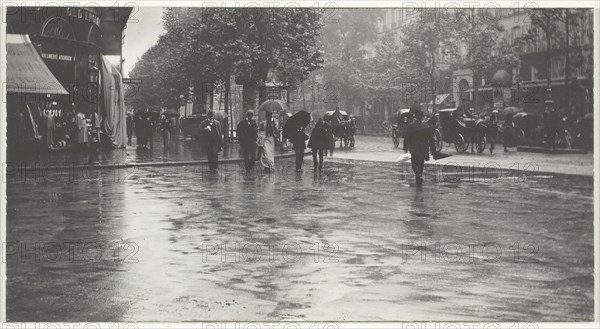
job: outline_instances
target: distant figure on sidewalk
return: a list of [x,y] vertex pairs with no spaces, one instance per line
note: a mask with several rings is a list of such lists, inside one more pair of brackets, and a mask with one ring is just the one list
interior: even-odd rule
[[87,146],[88,142],[88,131],[86,119],[85,115],[81,112],[78,112],[75,118],[76,128],[77,142],[78,148],[84,148]]
[[494,110],[490,116],[487,134],[487,138],[490,143],[490,155],[492,155],[494,149],[498,131],[498,112]]
[[261,122],[259,131],[261,136],[260,151],[260,162],[262,166],[265,170],[274,171],[274,153],[275,141],[279,139],[279,133],[276,122],[272,116],[272,112],[266,110],[266,121]]
[[148,114],[144,120],[145,124],[145,130],[144,128],[146,140],[146,146],[149,142],[150,146],[150,149],[153,149],[153,138],[155,126],[154,128],[154,122]]
[[207,118],[201,123],[200,128],[204,135],[201,138],[204,144],[204,147],[207,153],[209,168],[210,171],[215,172],[218,170],[218,153],[222,150],[223,142],[220,122],[213,118],[214,114],[213,110],[209,110],[207,114]]
[[302,172],[302,167],[305,149],[306,149],[306,141],[308,138],[307,134],[304,132],[305,127],[298,127],[289,140],[292,142],[295,153],[296,165],[296,172]]
[[410,123],[413,122],[416,118],[418,112],[421,112],[422,115],[422,110],[420,105],[418,101],[416,100],[414,100],[412,105],[409,110],[408,122],[406,123]]
[[331,147],[329,137],[325,128],[325,122],[320,117],[311,133],[308,143],[308,147],[312,149],[312,153],[314,168],[316,170],[323,171],[323,151],[327,152]]
[[160,128],[162,133],[164,150],[166,150],[169,148],[171,135],[171,120],[165,116],[164,115],[161,121]]
[[145,148],[146,146],[146,137],[145,124],[146,126],[145,120],[142,114],[138,112],[135,116],[134,122],[136,138],[136,143],[138,148]]
[[517,136],[516,127],[513,121],[513,114],[507,114],[503,127],[503,140],[504,152],[509,152],[508,148],[516,147],[518,144],[518,140]]
[[428,124],[421,122],[423,118],[423,112],[419,110],[414,112],[414,121],[407,126],[407,131],[406,135],[407,141],[407,148],[404,149],[405,152],[410,151],[411,155],[411,163],[415,176],[416,185],[421,187],[423,180],[424,161],[429,161],[429,153],[436,154],[435,142],[432,129]]
[[546,138],[545,143],[546,148],[554,149],[557,140],[559,136],[560,120],[560,116],[558,112],[554,107],[549,104],[547,104],[545,108],[544,115],[544,120],[545,134]]
[[54,140],[55,122],[54,117],[51,113],[50,111],[45,111],[43,115],[43,124],[42,124],[44,136],[45,138],[46,144],[49,149],[53,147],[54,145]]
[[127,114],[126,119],[126,128],[128,140],[128,142],[129,146],[132,142],[132,137],[133,133],[134,125],[133,119],[131,114]]
[[254,167],[256,159],[256,153],[258,133],[258,126],[256,122],[253,118],[255,113],[251,110],[246,111],[246,118],[239,123],[237,127],[237,135],[239,139],[240,145],[241,150],[244,158],[245,169],[248,170]]
[[333,156],[333,154],[335,147],[335,139],[333,133],[333,129],[331,123],[328,121],[324,121],[323,124],[323,128],[328,139],[329,143],[329,148],[325,151],[325,155],[327,155],[327,150],[331,151],[330,152],[330,156]]

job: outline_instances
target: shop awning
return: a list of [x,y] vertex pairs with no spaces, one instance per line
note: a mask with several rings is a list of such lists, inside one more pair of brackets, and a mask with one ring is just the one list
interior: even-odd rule
[[6,75],[7,83],[7,93],[59,94],[69,94],[48,68],[27,35],[13,34],[6,34],[7,65]]
[[[436,105],[442,104],[450,95],[451,94],[437,94],[436,97],[435,101]],[[430,104],[428,105],[433,105],[433,101],[432,101],[428,103]]]

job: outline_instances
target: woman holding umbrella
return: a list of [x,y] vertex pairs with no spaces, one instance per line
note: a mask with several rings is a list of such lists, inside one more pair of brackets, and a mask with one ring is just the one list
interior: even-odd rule
[[266,116],[266,120],[260,123],[260,138],[261,142],[260,155],[260,162],[264,169],[270,171],[274,171],[274,153],[275,141],[279,141],[279,133],[276,124],[276,122],[273,118],[271,111],[266,111],[265,116]]

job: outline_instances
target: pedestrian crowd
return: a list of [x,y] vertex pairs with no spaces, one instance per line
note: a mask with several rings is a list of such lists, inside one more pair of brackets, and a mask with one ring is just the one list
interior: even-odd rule
[[[246,112],[246,118],[240,122],[237,127],[237,134],[244,160],[246,170],[250,170],[254,168],[257,159],[262,169],[271,173],[274,169],[274,162],[275,142],[281,142],[279,139],[280,135],[276,120],[273,117],[272,112],[266,111],[264,121],[257,123],[254,118],[254,111],[250,110]],[[289,140],[295,153],[296,172],[302,172],[302,167],[305,151],[309,147],[312,151],[314,170],[323,171],[323,153],[332,150],[333,146],[331,142],[331,129],[328,129],[323,119],[319,119],[309,136],[305,131],[306,125],[296,127],[289,135]]]

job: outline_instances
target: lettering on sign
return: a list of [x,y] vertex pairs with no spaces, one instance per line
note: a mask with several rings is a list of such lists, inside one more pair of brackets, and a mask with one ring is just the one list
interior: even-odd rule
[[96,26],[100,26],[100,17],[94,13],[80,8],[74,7],[70,8],[67,8],[67,15],[70,17],[81,19],[92,23],[96,25]]
[[73,61],[73,57],[68,55],[52,54],[46,53],[42,53],[41,56],[45,59],[57,60],[66,61]]

